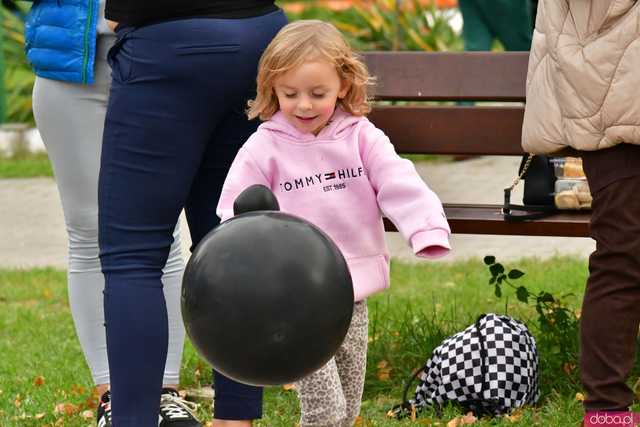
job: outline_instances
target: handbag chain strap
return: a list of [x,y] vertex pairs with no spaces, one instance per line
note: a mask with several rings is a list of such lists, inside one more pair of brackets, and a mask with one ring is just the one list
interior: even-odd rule
[[[533,206],[511,205],[511,192],[524,176],[529,168],[534,157],[534,154],[528,153],[528,156],[519,174],[510,187],[504,189],[504,200],[502,210],[503,217],[507,221],[521,221],[538,219],[549,215],[555,212],[555,208],[544,206]],[[526,211],[531,213],[517,215],[513,214],[512,210],[521,211]]]
[[512,191],[526,173],[531,163],[534,156],[534,154],[529,153],[526,161],[519,176],[514,180],[512,184],[507,190]]

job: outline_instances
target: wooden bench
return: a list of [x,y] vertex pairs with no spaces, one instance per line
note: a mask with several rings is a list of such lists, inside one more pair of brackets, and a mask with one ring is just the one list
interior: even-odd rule
[[[454,105],[426,105],[413,102],[391,103],[394,105],[376,105],[369,116],[370,120],[387,134],[399,153],[413,154],[460,155],[495,155],[522,156],[521,133],[524,109],[525,93],[525,85],[529,52],[475,52],[453,53],[418,52],[367,52],[364,57],[372,75],[376,76],[376,101],[487,101],[512,102],[516,104],[495,106],[477,105],[464,106]],[[590,213],[586,211],[568,211],[537,220],[524,222],[506,222],[500,205],[450,204],[443,200],[447,217],[454,233],[476,234],[588,237]],[[386,221],[386,231],[395,231],[393,223]],[[502,194],[503,188],[495,188],[496,194]],[[571,150],[566,150],[564,154],[571,154]]]

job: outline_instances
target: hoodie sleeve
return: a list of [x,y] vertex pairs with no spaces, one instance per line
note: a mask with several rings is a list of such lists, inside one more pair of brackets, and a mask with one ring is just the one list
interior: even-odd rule
[[392,221],[411,246],[417,256],[427,258],[436,258],[446,255],[451,248],[449,242],[450,228],[445,216],[443,207],[438,197],[424,182],[418,174],[412,162],[399,156],[388,138],[383,132],[372,125],[363,129],[365,153],[363,160],[369,179],[376,193],[378,204],[383,214]]
[[267,178],[251,155],[245,144],[238,152],[229,170],[222,189],[216,212],[221,221],[225,221],[234,216],[233,211],[234,201],[241,192],[248,187],[255,184],[261,184],[270,188],[270,183]]

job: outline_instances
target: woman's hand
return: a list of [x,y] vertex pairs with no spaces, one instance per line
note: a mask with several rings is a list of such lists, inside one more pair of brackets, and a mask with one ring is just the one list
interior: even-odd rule
[[112,21],[107,19],[107,25],[111,30],[111,31],[115,32],[115,29],[118,24],[118,22]]

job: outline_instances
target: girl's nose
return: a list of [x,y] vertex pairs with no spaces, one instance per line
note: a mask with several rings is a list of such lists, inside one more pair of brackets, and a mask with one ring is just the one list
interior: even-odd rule
[[311,102],[307,99],[301,99],[299,103],[298,107],[303,110],[308,110],[312,108],[312,106]]

